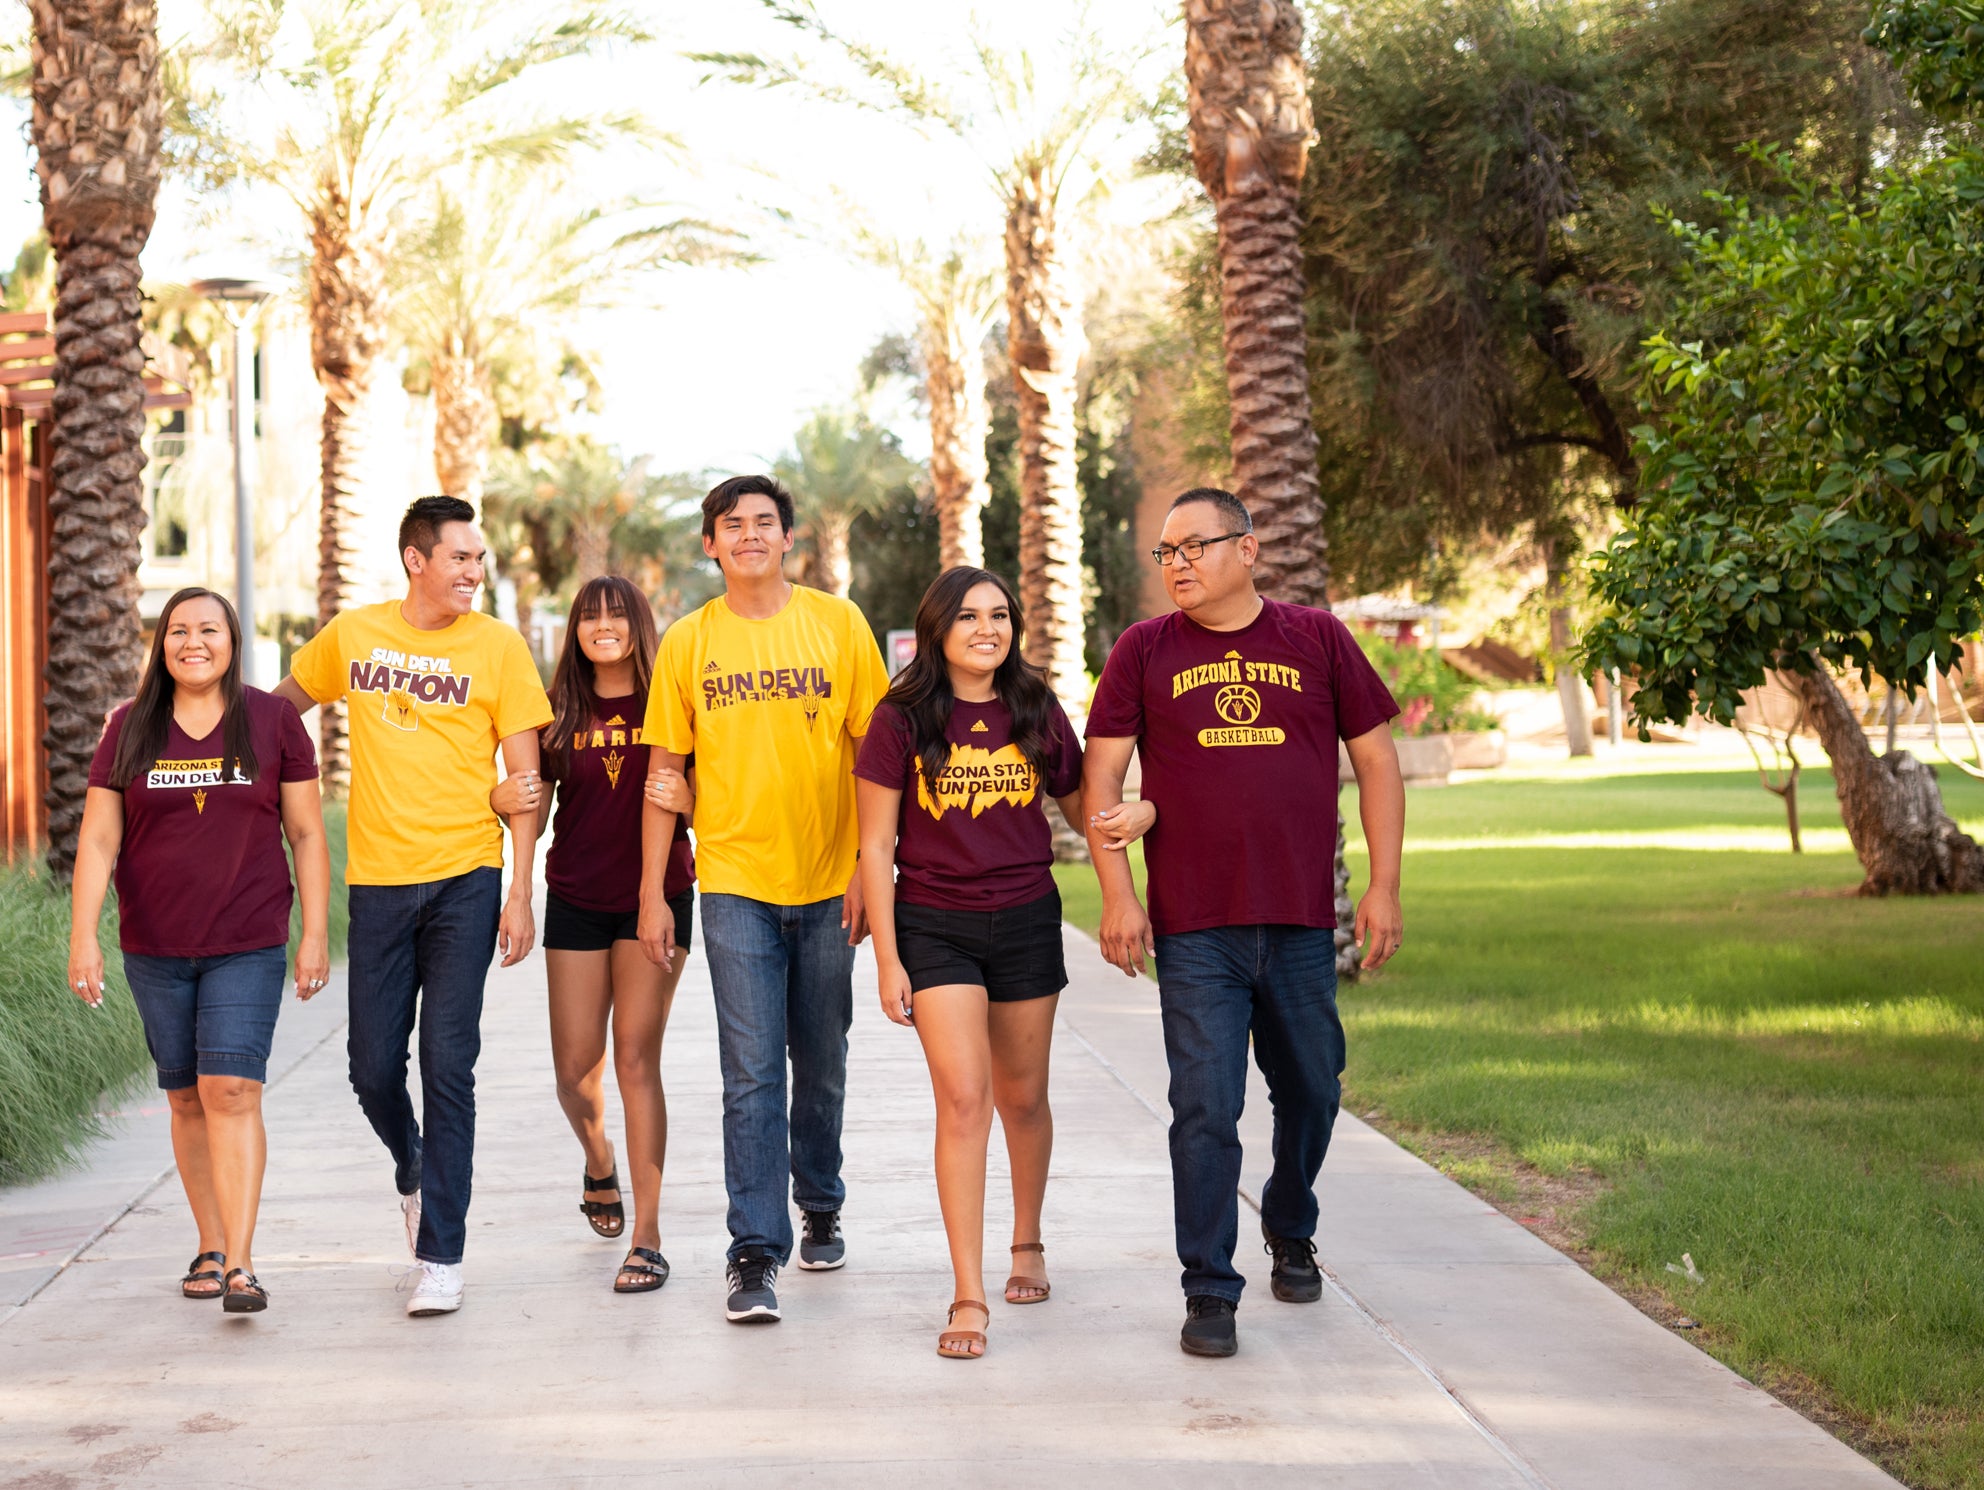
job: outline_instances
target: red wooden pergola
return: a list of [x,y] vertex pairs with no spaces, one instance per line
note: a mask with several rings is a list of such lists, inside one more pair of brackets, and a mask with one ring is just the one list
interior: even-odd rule
[[[48,436],[54,393],[54,340],[47,312],[0,314],[0,836],[5,838],[7,863],[38,855],[44,843],[47,779],[42,692],[47,645],[46,620],[49,599]],[[146,378],[146,409],[182,408],[192,401],[186,388],[148,371]]]

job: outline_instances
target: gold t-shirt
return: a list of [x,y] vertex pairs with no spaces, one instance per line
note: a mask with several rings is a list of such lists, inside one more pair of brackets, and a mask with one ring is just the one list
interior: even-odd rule
[[440,630],[424,631],[407,624],[397,601],[342,612],[293,656],[291,675],[319,705],[348,697],[352,776],[348,813],[347,884],[400,885],[432,882],[503,863],[502,826],[486,800],[496,780],[495,762],[501,739],[549,724],[553,714],[525,642],[515,630],[482,613],[464,614]]
[[699,886],[706,893],[734,894],[780,905],[806,905],[843,894],[852,875],[858,842],[852,771],[856,744],[889,683],[872,631],[854,603],[797,585],[780,613],[764,620],[741,618],[719,597],[674,623],[664,636],[645,716],[645,736],[652,747],[696,757],[698,795],[694,822]]

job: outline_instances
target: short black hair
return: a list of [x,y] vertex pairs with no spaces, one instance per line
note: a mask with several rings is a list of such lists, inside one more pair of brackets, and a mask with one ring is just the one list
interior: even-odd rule
[[1226,519],[1232,530],[1243,533],[1252,533],[1254,529],[1251,514],[1243,502],[1234,494],[1222,489],[1207,487],[1198,487],[1186,491],[1173,500],[1171,510],[1193,503],[1203,503],[1214,506]]
[[476,511],[470,503],[458,497],[435,494],[417,499],[409,505],[400,525],[398,550],[404,569],[406,548],[413,547],[425,558],[430,558],[438,541],[441,527],[450,522],[475,523]]
[[784,532],[791,532],[795,521],[794,500],[790,492],[770,475],[743,475],[729,478],[712,488],[702,502],[703,534],[706,539],[713,538],[717,520],[732,511],[742,497],[749,495],[769,496],[775,506]]

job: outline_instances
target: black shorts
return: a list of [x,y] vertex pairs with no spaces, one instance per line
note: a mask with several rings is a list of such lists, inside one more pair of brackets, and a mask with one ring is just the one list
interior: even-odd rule
[[1057,889],[1023,905],[991,911],[943,909],[897,902],[894,912],[898,956],[910,977],[912,992],[945,985],[976,985],[985,987],[992,1002],[1016,1002],[1058,994],[1067,984],[1062,936],[1060,896]]
[[[542,945],[546,950],[607,951],[617,941],[638,941],[638,912],[597,911],[574,905],[547,889],[545,920]],[[674,941],[686,954],[692,945],[694,886],[666,902],[674,915]]]

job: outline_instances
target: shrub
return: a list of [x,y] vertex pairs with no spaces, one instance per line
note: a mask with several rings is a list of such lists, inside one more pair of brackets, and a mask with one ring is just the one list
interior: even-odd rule
[[1356,639],[1403,711],[1393,725],[1394,733],[1406,737],[1494,729],[1500,725],[1496,717],[1475,704],[1476,683],[1442,661],[1432,648],[1399,646],[1376,633],[1359,632]]

